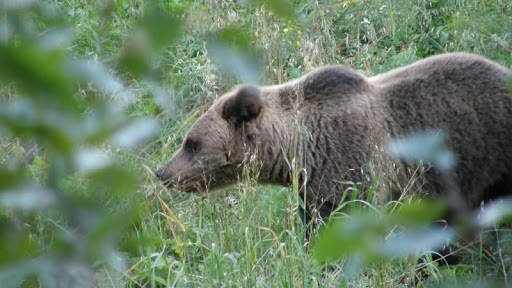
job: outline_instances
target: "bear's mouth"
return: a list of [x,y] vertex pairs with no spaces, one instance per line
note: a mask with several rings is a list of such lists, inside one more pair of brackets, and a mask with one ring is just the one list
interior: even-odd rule
[[230,184],[230,179],[233,179],[234,176],[226,172],[228,171],[227,167],[221,167],[220,171],[219,173],[219,169],[212,170],[207,172],[205,171],[200,174],[187,177],[180,176],[167,179],[162,181],[162,184],[166,187],[170,189],[172,188],[189,193],[204,193],[214,189],[221,188]]
[[198,176],[195,177],[181,178],[180,177],[163,180],[162,184],[169,189],[174,189],[189,193],[197,193],[209,190],[209,185],[206,184],[214,180],[204,181],[207,179],[202,179]]

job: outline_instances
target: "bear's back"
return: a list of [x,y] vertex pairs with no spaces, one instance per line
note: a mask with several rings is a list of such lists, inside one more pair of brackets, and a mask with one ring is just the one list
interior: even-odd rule
[[444,77],[449,80],[464,82],[470,78],[474,78],[484,80],[480,77],[487,79],[490,77],[494,80],[502,80],[510,75],[510,70],[496,63],[477,55],[466,53],[449,53],[430,57],[416,62],[407,66],[400,68],[368,78],[369,82],[373,85],[380,86],[385,86],[392,85],[398,82],[406,81],[429,80],[439,79],[439,77]]
[[462,53],[457,53],[431,57],[408,66],[369,78],[369,82],[377,88],[378,96],[387,108],[390,136],[394,137],[416,131],[442,128],[448,135],[448,144],[457,157],[456,176],[463,192],[474,205],[484,198],[490,186],[503,179],[512,183],[512,98],[507,88],[507,82],[512,74],[509,70],[495,63],[478,56]]

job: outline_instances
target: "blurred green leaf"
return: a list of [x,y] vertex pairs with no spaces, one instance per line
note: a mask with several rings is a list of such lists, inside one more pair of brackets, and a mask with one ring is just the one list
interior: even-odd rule
[[[88,196],[92,200],[100,203],[105,199],[109,199],[118,200],[122,199],[129,200],[128,196],[134,190],[139,179],[132,171],[125,169],[118,164],[113,164],[115,165],[108,166],[103,169],[92,172],[87,176],[90,182],[90,186],[87,189],[91,191]],[[130,204],[129,202],[123,202],[123,204]]]
[[7,0],[0,0],[0,9],[8,11],[9,10],[21,10],[30,8],[38,3],[36,0],[19,0],[15,1]]
[[25,95],[31,97],[39,103],[51,106],[56,105],[69,112],[76,111],[77,101],[73,96],[74,92],[74,81],[70,76],[63,68],[62,56],[60,54],[44,52],[33,47],[28,43],[23,43],[17,46],[9,45],[0,45],[0,78],[14,81],[18,84],[20,89],[25,92]]
[[436,251],[436,250],[449,243],[454,237],[454,231],[450,229],[432,228],[428,229],[411,229],[399,234],[393,234],[385,241],[384,246],[380,248],[381,256],[386,257],[405,257],[416,254],[416,255],[420,255],[426,252]]
[[81,137],[88,145],[96,145],[110,139],[111,135],[117,131],[125,125],[126,125],[126,116],[124,113],[123,106],[112,101],[104,104],[102,103],[93,104],[91,100],[89,103],[89,111],[82,116],[81,127],[82,132]]
[[146,8],[140,25],[148,34],[150,42],[154,50],[159,50],[167,46],[180,35],[182,27],[182,23],[180,19],[168,12],[157,4],[148,1],[148,5]]
[[391,140],[387,146],[387,151],[392,155],[403,159],[411,163],[417,163],[421,162],[430,164],[436,169],[442,172],[446,172],[452,169],[455,164],[455,157],[451,151],[445,146],[446,138],[445,133],[441,130],[431,130],[433,131],[416,132]]
[[175,94],[173,90],[167,89],[163,87],[157,83],[148,81],[144,81],[144,85],[148,91],[152,96],[160,109],[164,111],[167,115],[171,116],[175,115],[176,109],[176,103]]
[[132,148],[136,146],[140,145],[144,143],[156,135],[160,128],[159,122],[153,119],[137,119],[139,120],[133,121],[115,133],[112,138],[112,143],[117,146],[123,148]]
[[23,171],[20,169],[12,170],[14,169],[7,169],[3,167],[0,167],[0,189],[5,189],[16,185],[21,183],[23,178]]
[[227,45],[243,51],[250,51],[254,48],[253,42],[251,38],[247,32],[238,27],[231,26],[229,27],[223,28],[219,30],[213,35],[209,38],[213,38],[210,40],[215,40],[223,43]]
[[169,13],[157,4],[152,2],[147,2],[143,17],[134,30],[134,33],[124,41],[123,47],[118,60],[120,66],[136,76],[147,74],[152,71],[152,58],[162,50],[168,46],[181,35],[182,27],[182,21],[177,17]]
[[62,50],[70,46],[72,42],[72,33],[71,29],[67,28],[57,28],[55,29],[51,29],[45,32],[37,41],[37,45],[41,50],[49,52]]
[[53,148],[58,150],[65,154],[70,154],[73,149],[75,138],[81,131],[77,129],[79,126],[76,121],[67,114],[67,110],[63,113],[57,110],[47,111],[48,107],[44,107],[36,106],[33,102],[28,99],[16,99],[0,107],[0,124],[9,129],[14,134],[20,136],[28,136],[37,137],[41,141]]
[[2,284],[2,288],[18,288],[27,277],[37,277],[40,283],[41,287],[94,287],[93,274],[89,266],[77,260],[65,260],[57,258],[43,257],[15,264],[0,270],[0,281]]
[[[17,235],[13,234],[16,233],[2,224],[0,238],[0,267],[4,267],[8,266],[13,263],[19,262],[22,260],[31,258],[37,256],[39,252],[39,247],[36,240],[25,234]],[[2,284],[2,288],[4,282],[0,282]]]
[[344,258],[357,260],[355,267],[363,267],[369,263],[385,258],[402,257],[417,254],[421,254],[427,251],[433,251],[454,238],[453,230],[447,229],[434,228],[433,223],[445,210],[445,206],[441,203],[429,201],[423,199],[404,205],[397,211],[392,214],[378,214],[366,210],[354,211],[350,217],[333,218],[314,242],[312,251],[314,258],[321,262],[330,262]]
[[106,152],[102,151],[98,149],[80,149],[75,155],[75,159],[74,163],[77,171],[82,172],[90,172],[102,169],[110,165],[112,161]]
[[208,43],[208,50],[216,64],[220,67],[222,71],[235,78],[238,79],[244,83],[248,83],[257,84],[261,82],[262,76],[262,68],[260,63],[250,54],[238,49],[233,48],[225,43],[218,41],[213,41]]
[[[92,262],[96,259],[103,259],[115,252],[115,245],[121,236],[121,232],[128,226],[136,213],[135,209],[138,206],[132,205],[119,209],[112,213],[102,214],[88,231],[86,236],[87,246],[87,256]],[[125,263],[116,263],[124,267]]]
[[92,85],[104,94],[109,96],[111,100],[116,100],[117,103],[124,106],[131,104],[135,101],[134,95],[127,89],[125,87],[121,80],[112,75],[104,64],[98,61],[74,60],[69,62],[69,68],[76,76],[74,77],[84,82]]
[[6,190],[0,191],[0,206],[7,207],[5,208],[27,211],[44,208],[51,205],[55,203],[56,200],[53,192],[47,189],[40,187],[34,183],[26,183],[16,187],[10,188]]
[[248,33],[238,27],[231,26],[219,30],[208,36],[207,50],[213,60],[223,72],[245,83],[252,83],[257,84],[261,82],[262,76],[263,66],[258,56],[258,52],[254,47],[252,39]]
[[392,222],[397,224],[411,226],[417,226],[431,225],[433,221],[441,219],[445,216],[445,212],[447,212],[447,206],[444,202],[428,200],[429,199],[416,199],[410,203],[400,206],[397,211],[390,215]]
[[484,206],[481,211],[477,218],[478,224],[482,227],[491,227],[497,224],[504,222],[510,222],[512,219],[512,198],[507,198],[505,199],[497,200],[488,205]]
[[149,43],[148,36],[145,31],[139,29],[134,32],[132,36],[125,40],[118,60],[120,66],[135,76],[139,76],[142,74],[148,73],[151,69],[151,64],[152,52]]
[[320,232],[319,236],[314,242],[312,253],[315,259],[321,262],[329,262],[343,258],[353,254],[357,254],[363,257],[363,262],[370,261],[379,255],[377,249],[382,246],[379,242],[383,242],[383,236],[388,228],[381,217],[372,216],[365,213],[355,213],[352,218],[336,219],[330,222],[324,230]]

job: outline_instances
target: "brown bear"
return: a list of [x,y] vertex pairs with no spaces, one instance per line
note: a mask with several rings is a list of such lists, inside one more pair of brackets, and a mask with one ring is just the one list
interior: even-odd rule
[[[302,168],[299,179],[304,189],[301,193],[308,207],[326,217],[338,205],[344,190],[352,183],[367,185],[372,181],[365,172],[374,158],[385,163],[379,167],[397,167],[403,163],[385,155],[383,148],[390,138],[425,129],[442,129],[446,132],[448,145],[456,157],[456,165],[452,175],[469,205],[477,205],[485,197],[512,192],[512,99],[506,85],[512,71],[481,57],[463,53],[434,56],[402,68],[368,78],[345,66],[339,65],[323,67],[290,82],[279,85],[261,87],[248,85],[240,86],[219,98],[188,132],[182,146],[168,163],[157,170],[156,174],[167,185],[175,185],[186,191],[200,191],[234,183],[251,157],[259,164],[258,181],[286,185],[291,185],[293,167]],[[425,179],[436,187],[436,175],[427,173]]]

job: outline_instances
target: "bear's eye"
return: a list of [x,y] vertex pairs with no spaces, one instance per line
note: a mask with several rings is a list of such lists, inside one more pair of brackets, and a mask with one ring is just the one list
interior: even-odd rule
[[199,151],[200,145],[199,141],[192,139],[187,139],[184,144],[184,148],[186,152],[190,154],[194,154],[198,152]]

